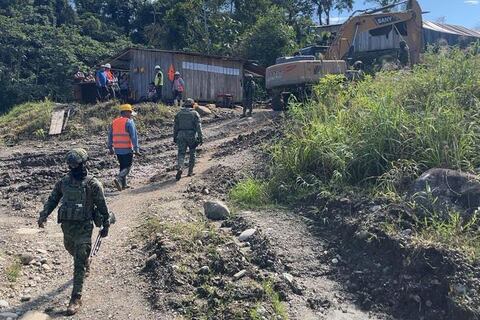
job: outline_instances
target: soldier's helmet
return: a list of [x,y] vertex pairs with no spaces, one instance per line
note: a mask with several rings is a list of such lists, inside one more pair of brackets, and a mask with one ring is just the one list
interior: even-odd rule
[[184,104],[184,107],[193,107],[195,103],[195,102],[192,98],[188,98],[188,100],[187,98]]
[[85,163],[88,159],[88,154],[86,150],[81,148],[76,148],[69,151],[66,156],[66,161],[69,167],[73,169],[78,167],[83,163]]

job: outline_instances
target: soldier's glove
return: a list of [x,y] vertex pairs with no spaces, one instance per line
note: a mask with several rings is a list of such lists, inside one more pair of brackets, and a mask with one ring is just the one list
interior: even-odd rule
[[40,216],[37,221],[39,229],[40,228],[44,228],[47,221],[47,218],[45,217]]
[[108,236],[109,228],[108,226],[104,226],[100,231],[100,235],[103,239],[104,238]]

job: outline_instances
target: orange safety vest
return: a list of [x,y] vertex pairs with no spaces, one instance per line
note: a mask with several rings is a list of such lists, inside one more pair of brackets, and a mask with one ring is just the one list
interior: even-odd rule
[[133,149],[133,144],[129,133],[126,129],[126,124],[129,118],[124,117],[120,117],[113,120],[112,125],[112,133],[113,147],[116,149]]

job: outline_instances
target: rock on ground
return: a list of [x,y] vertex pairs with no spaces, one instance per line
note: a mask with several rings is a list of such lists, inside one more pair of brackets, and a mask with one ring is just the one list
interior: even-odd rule
[[37,311],[29,311],[20,318],[20,320],[47,320],[51,319],[47,314]]
[[451,209],[464,213],[465,216],[469,216],[473,211],[480,206],[480,180],[476,175],[448,169],[435,168],[427,171],[420,176],[415,182],[410,192],[411,197],[419,206],[428,209],[421,212],[425,215],[433,211],[441,214],[441,218],[448,219],[448,215]]
[[255,234],[257,230],[252,228],[253,229],[248,229],[244,231],[239,235],[238,239],[241,241],[245,241],[247,240]]
[[202,106],[198,105],[200,106],[198,106],[194,109],[199,113],[201,117],[207,116],[211,114],[212,114],[212,112],[208,107]]
[[227,219],[230,215],[230,211],[229,209],[223,202],[219,201],[206,201],[204,204],[204,210],[206,217],[212,220],[223,220]]

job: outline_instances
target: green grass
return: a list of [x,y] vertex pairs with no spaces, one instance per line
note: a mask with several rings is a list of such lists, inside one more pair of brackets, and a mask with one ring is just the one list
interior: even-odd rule
[[21,273],[22,267],[22,265],[19,260],[15,260],[7,266],[5,270],[5,274],[7,278],[7,280],[13,283],[14,282],[16,282],[19,277]]
[[[43,102],[30,102],[15,107],[8,113],[0,116],[0,139],[13,142],[23,139],[36,140],[42,140],[47,138],[51,119],[51,114],[55,104],[47,99]],[[120,114],[118,110],[120,103],[115,101],[91,105],[77,105],[76,111],[70,118],[66,128],[60,139],[70,139],[80,137],[89,134],[94,134],[103,132],[107,132],[112,120]],[[171,119],[178,110],[175,108],[153,103],[144,103],[133,106],[138,114],[134,119],[139,132],[145,132],[153,128],[162,126],[166,120]]]
[[268,280],[264,281],[263,286],[265,293],[269,300],[272,305],[273,310],[276,316],[280,316],[282,320],[287,320],[288,316],[285,305],[281,302],[279,294],[275,291],[273,283],[271,280]]
[[46,100],[43,102],[30,102],[15,107],[7,113],[1,116],[0,117],[0,137],[5,140],[11,140],[15,141],[21,138],[30,137],[34,137],[43,139],[45,135],[45,132],[48,132],[51,118],[51,114],[54,104],[50,101]]
[[316,193],[323,188],[376,187],[381,181],[380,177],[387,179],[394,175],[404,175],[414,179],[421,171],[434,167],[443,167],[468,171],[480,165],[479,150],[480,117],[477,111],[480,107],[480,57],[456,49],[445,55],[426,54],[425,65],[416,66],[412,72],[399,71],[380,73],[357,84],[345,84],[340,76],[326,76],[314,89],[314,98],[309,103],[291,105],[285,139],[272,147],[273,162],[272,166],[271,195],[278,200],[295,199],[309,192]]
[[230,190],[229,195],[230,199],[236,204],[242,207],[257,207],[265,205],[269,203],[269,198],[267,190],[267,185],[263,182],[252,178],[248,178],[241,181],[237,184]]
[[441,219],[438,215],[434,213],[423,219],[417,222],[416,229],[416,241],[421,243],[434,245],[436,246],[441,245],[450,249],[454,249],[459,251],[472,261],[480,261],[480,247],[479,216],[477,211],[470,220],[466,221],[462,218],[461,214],[457,212],[450,212],[448,219]]

